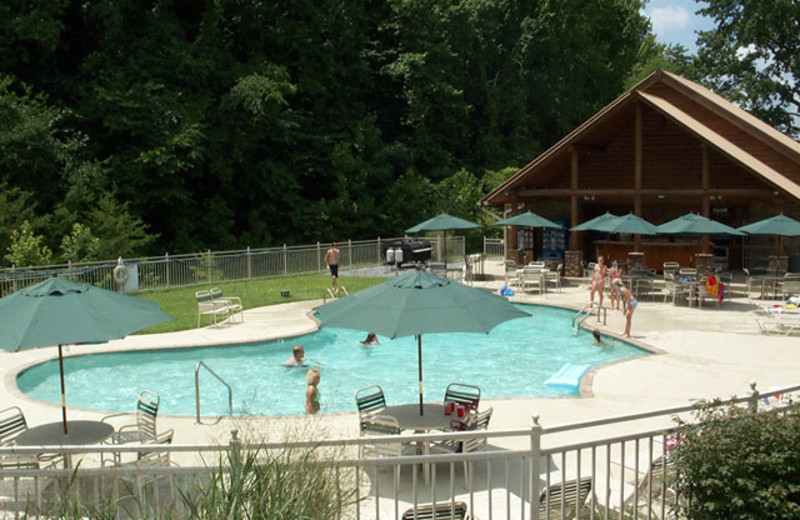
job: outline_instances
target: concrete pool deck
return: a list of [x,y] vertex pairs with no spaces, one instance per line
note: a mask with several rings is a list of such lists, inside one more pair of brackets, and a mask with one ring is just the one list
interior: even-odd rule
[[[747,394],[749,381],[756,381],[760,390],[800,383],[800,342],[797,337],[767,336],[759,333],[752,304],[739,292],[722,306],[687,307],[664,303],[662,295],[641,301],[633,317],[632,342],[655,350],[657,354],[618,362],[592,370],[584,379],[584,396],[577,398],[523,398],[482,400],[481,407],[495,407],[490,429],[530,428],[532,416],[539,416],[539,423],[546,427],[598,418],[689,404],[695,400]],[[244,322],[166,334],[138,335],[100,345],[71,346],[64,355],[77,355],[125,349],[139,349],[243,343],[295,336],[316,330],[317,326],[309,312],[322,301],[308,301],[246,310]],[[159,429],[176,428],[174,443],[185,444],[229,441],[231,430],[238,429],[250,440],[271,441],[308,436],[316,438],[357,437],[358,423],[355,412],[327,414],[323,412],[315,416],[225,418],[204,417],[201,425],[192,417],[159,415]],[[60,406],[33,400],[20,393],[15,384],[16,374],[25,367],[57,357],[57,348],[51,347],[12,353],[0,351],[2,408],[18,405],[25,413],[29,426],[61,420]],[[542,295],[518,294],[512,301],[560,306],[578,310],[589,301],[588,288],[577,279],[561,290]],[[496,275],[494,280],[474,284],[495,291],[503,284],[501,261],[488,261],[485,267],[486,273]],[[109,413],[69,407],[69,387],[66,393],[69,420],[98,419]],[[601,332],[616,335],[624,329],[624,319],[619,311],[609,312],[607,325],[600,325]],[[469,366],[467,362],[452,380],[469,383]],[[526,439],[507,440],[507,448],[525,448]],[[564,433],[560,441],[571,442],[570,433]],[[137,395],[131,395],[131,411],[135,405]],[[134,422],[131,416],[117,424]],[[535,345],[536,337],[532,330],[531,341]],[[324,396],[324,372],[321,387]],[[583,331],[588,342],[592,337]],[[586,324],[596,325],[594,318]]]

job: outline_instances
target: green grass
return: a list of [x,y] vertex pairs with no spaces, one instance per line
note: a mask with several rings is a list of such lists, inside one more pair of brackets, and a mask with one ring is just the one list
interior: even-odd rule
[[[197,328],[197,304],[195,296],[196,291],[218,287],[227,295],[239,296],[245,309],[298,301],[321,299],[326,288],[330,287],[330,275],[304,275],[260,280],[208,284],[154,292],[140,293],[135,296],[159,303],[162,311],[176,319],[170,322],[145,329],[141,333],[154,333],[171,332]],[[353,293],[386,280],[386,278],[347,277],[339,280],[341,285],[346,287],[349,293]],[[290,290],[290,297],[281,297],[281,290]],[[209,323],[206,316],[205,324]]]

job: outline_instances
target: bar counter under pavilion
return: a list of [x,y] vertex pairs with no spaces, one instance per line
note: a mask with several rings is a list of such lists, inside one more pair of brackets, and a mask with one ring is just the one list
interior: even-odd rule
[[506,258],[522,265],[535,258],[563,264],[565,276],[581,276],[585,262],[594,261],[598,254],[626,263],[641,263],[660,272],[664,262],[676,261],[682,266],[736,271],[744,267],[780,272],[800,270],[800,237],[655,235],[651,237],[590,232],[572,232],[568,229],[606,212],[621,216],[631,213],[657,225],[692,212],[736,228],[758,220],[780,214],[800,219],[800,144],[701,85],[660,69],[621,95],[481,199],[481,206],[502,208],[504,219],[529,210],[564,225],[564,231],[505,229]]

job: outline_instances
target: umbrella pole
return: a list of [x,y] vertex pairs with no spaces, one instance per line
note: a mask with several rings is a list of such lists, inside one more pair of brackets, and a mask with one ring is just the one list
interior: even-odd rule
[[68,435],[67,416],[66,411],[65,388],[64,372],[63,359],[62,346],[60,343],[58,347],[59,355],[59,366],[60,372],[61,392],[62,414],[63,425],[64,435]]
[[446,279],[447,277],[447,251],[446,234],[446,230],[444,230],[443,232],[443,236],[444,264],[444,275]]
[[422,353],[421,334],[417,335],[418,343],[418,362],[419,384],[419,406],[420,416],[424,415],[423,400],[423,382],[422,359]]

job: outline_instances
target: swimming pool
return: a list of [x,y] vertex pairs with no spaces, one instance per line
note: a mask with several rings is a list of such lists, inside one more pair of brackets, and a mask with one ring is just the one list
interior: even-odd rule
[[[141,389],[153,390],[161,396],[161,414],[195,415],[194,367],[201,360],[232,386],[235,415],[292,415],[304,413],[305,370],[280,365],[291,355],[292,344],[303,344],[307,357],[321,363],[322,413],[355,411],[354,391],[364,386],[379,383],[391,405],[418,401],[417,345],[414,336],[392,340],[378,336],[381,344],[369,347],[359,345],[366,333],[346,329],[324,328],[314,333],[290,339],[243,345],[108,353],[69,357],[64,360],[68,407],[131,412]],[[537,305],[518,305],[532,315],[500,324],[489,334],[428,334],[423,339],[423,375],[426,400],[441,400],[447,385],[454,381],[480,386],[483,399],[525,396],[561,396],[578,395],[578,388],[549,387],[543,383],[567,362],[601,365],[622,359],[644,355],[646,351],[626,343],[609,339],[607,347],[594,346],[591,334],[584,332],[576,336],[571,329],[572,311]],[[59,373],[57,359],[27,369],[18,375],[17,384],[22,392],[36,399],[60,404]],[[228,415],[227,389],[205,370],[200,370],[201,409],[202,415]]]

